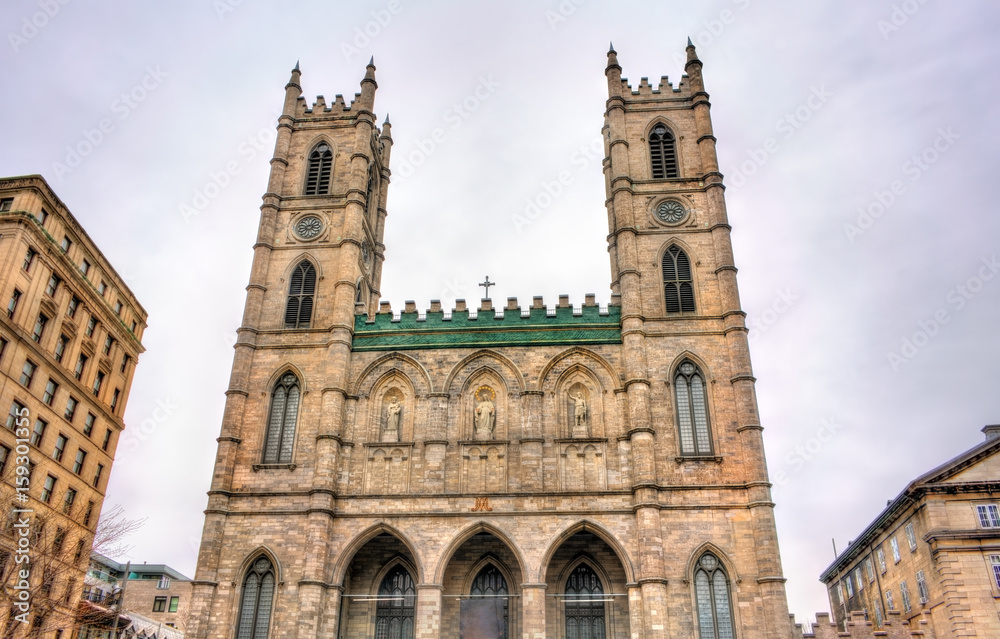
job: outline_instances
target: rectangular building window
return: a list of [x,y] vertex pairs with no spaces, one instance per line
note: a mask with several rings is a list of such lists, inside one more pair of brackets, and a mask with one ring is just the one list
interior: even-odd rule
[[41,501],[45,503],[49,503],[56,483],[56,478],[48,474],[42,488]]
[[111,398],[110,407],[111,411],[114,412],[117,410],[117,406],[120,396],[120,389],[116,387],[113,391],[112,400]]
[[864,588],[864,583],[861,572],[861,568],[860,566],[854,569],[854,579],[857,584],[857,589],[860,593]]
[[66,410],[65,408],[64,417],[67,421],[72,422],[75,415],[75,411],[78,404],[78,400],[72,396],[70,396],[67,401]]
[[10,455],[11,449],[3,445],[0,445],[0,477],[2,477],[6,469],[6,465]]
[[77,380],[81,380],[83,375],[88,358],[85,354],[81,353],[78,358],[78,360],[74,370],[74,375]]
[[86,259],[82,259],[80,266],[80,270],[84,276],[88,275],[91,267],[90,262]]
[[56,554],[60,554],[62,552],[65,540],[66,535],[65,528],[57,527],[52,543],[52,549]]
[[160,575],[157,585],[157,589],[169,589],[170,583],[170,579],[165,575]]
[[112,435],[112,431],[109,427],[106,431],[102,445],[102,450],[107,451],[109,447]]
[[77,494],[77,492],[74,488],[68,488],[66,494],[63,506],[63,513],[68,515],[71,511]]
[[884,551],[880,546],[876,551],[876,555],[880,570],[881,574],[885,574],[886,570],[887,570]]
[[879,604],[875,602],[874,608],[876,627],[881,628],[884,622],[881,608]]
[[89,501],[85,510],[83,521],[83,526],[89,526],[93,513],[94,505],[94,501]]
[[45,292],[49,297],[54,297],[57,290],[59,284],[61,280],[57,275],[53,274],[48,280]]
[[95,331],[98,323],[95,316],[91,315],[86,326],[85,331],[85,335],[89,338],[93,337]]
[[6,338],[0,337],[0,360],[3,356],[9,343]]
[[40,418],[36,420],[36,422],[31,437],[31,444],[40,448],[43,440],[46,428],[48,424],[45,420]]
[[64,253],[68,252],[73,242],[68,236],[64,236],[64,237],[60,245],[60,247]]
[[34,263],[37,253],[34,249],[29,247],[26,252],[22,268],[25,272],[29,272]]
[[56,443],[52,454],[52,458],[58,461],[62,460],[65,448],[68,441],[67,437],[61,433],[57,437]]
[[0,212],[7,211],[11,211],[12,207],[13,198],[2,198],[0,201]]
[[74,562],[79,562],[83,555],[85,543],[83,539],[79,539],[77,543],[76,549],[74,555]]
[[60,334],[55,347],[54,354],[55,360],[60,363],[62,362],[65,354],[66,348],[69,342],[69,338],[64,334]]
[[912,610],[906,580],[900,582],[900,586],[899,586],[904,612],[908,613]]
[[29,389],[36,369],[36,364],[27,359],[22,368],[22,373],[19,380],[21,385]]
[[98,371],[95,377],[93,388],[93,394],[98,397],[102,389],[103,384],[105,377],[104,371]]
[[977,506],[977,510],[979,518],[980,524],[984,528],[995,528],[1000,527],[1000,510],[996,504],[989,504],[987,505],[981,505]]
[[923,571],[921,570],[916,572],[916,577],[918,588],[918,593],[921,605],[927,603],[929,599],[928,591]]
[[84,423],[83,432],[87,437],[90,437],[95,423],[96,422],[96,418],[92,413],[88,413]]
[[168,612],[177,612],[179,607],[179,596],[172,596],[169,603]]
[[120,301],[116,301],[114,308],[116,314],[120,317],[122,313],[123,307],[123,303]]
[[854,596],[854,590],[850,574],[848,574],[843,581],[845,586],[848,600]]
[[20,299],[22,295],[21,291],[15,288],[9,301],[8,306],[7,313],[9,318],[13,319]]
[[875,573],[872,561],[870,557],[865,559],[865,570],[866,576],[869,582],[874,582],[875,578]]
[[96,488],[99,488],[99,484],[103,473],[104,468],[103,464],[98,463],[92,485]]
[[45,222],[46,222],[49,215],[47,211],[43,207],[40,212],[36,217],[40,225],[44,226]]
[[103,296],[104,296],[108,288],[108,285],[103,280],[99,282],[98,290],[99,294]]
[[74,474],[79,475],[81,474],[86,457],[87,456],[87,452],[79,448],[75,458],[73,469]]
[[17,425],[17,422],[20,417],[20,415],[25,409],[24,405],[17,401],[14,401],[11,406],[6,422],[6,426],[9,430],[14,431]]
[[67,317],[74,318],[80,303],[80,300],[74,294],[70,299],[67,309]]
[[990,557],[991,563],[994,579],[998,589],[1000,589],[1000,555],[991,555]]
[[889,611],[895,610],[895,606],[892,591],[887,589],[885,593],[886,603],[886,609]]
[[50,378],[47,382],[43,395],[43,401],[47,406],[52,406],[56,392],[59,385]]
[[911,552],[915,551],[917,548],[917,541],[912,521],[905,526],[905,533],[907,537],[909,548]]
[[167,597],[163,596],[155,597],[152,610],[154,612],[164,612],[166,608],[167,601]]
[[123,356],[120,368],[120,372],[125,375],[131,357],[127,354],[123,355]]
[[894,535],[890,540],[890,544],[893,556],[894,563],[898,563],[901,559],[897,538]]
[[102,351],[104,355],[109,355],[113,346],[115,341],[113,337],[109,333],[106,337]]
[[32,336],[32,340],[37,343],[41,341],[44,331],[49,319],[45,314],[39,314],[33,329]]

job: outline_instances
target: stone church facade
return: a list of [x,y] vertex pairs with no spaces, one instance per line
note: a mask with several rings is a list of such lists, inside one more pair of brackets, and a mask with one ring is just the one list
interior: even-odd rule
[[601,308],[590,295],[577,308],[562,296],[556,304],[482,301],[475,313],[460,300],[448,315],[437,301],[421,314],[411,302],[395,312],[380,297],[392,141],[390,123],[375,124],[375,67],[370,63],[355,100],[305,104],[297,66],[288,82],[235,353],[197,569],[188,634],[197,638],[601,638],[783,639],[792,637],[744,322],[701,62],[689,42],[685,76],[675,88],[664,78],[656,88],[643,78],[635,90],[622,78],[614,49],[608,53],[604,138],[612,302]]

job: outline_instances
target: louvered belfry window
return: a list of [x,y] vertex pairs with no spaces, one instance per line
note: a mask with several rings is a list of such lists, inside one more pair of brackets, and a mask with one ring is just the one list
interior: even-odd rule
[[734,639],[734,630],[731,611],[729,585],[728,579],[718,559],[709,552],[700,557],[694,576],[699,630],[699,639]]
[[274,572],[270,561],[265,557],[260,557],[254,561],[244,580],[236,639],[267,639],[274,592]]
[[290,463],[292,458],[295,430],[300,397],[300,388],[299,381],[293,373],[285,373],[273,389],[264,448],[263,463]]
[[309,156],[305,195],[325,195],[329,193],[329,186],[333,155],[330,146],[325,143],[320,143]]
[[674,384],[680,439],[681,455],[703,456],[712,454],[705,381],[699,368],[689,360],[685,360],[678,368],[674,378]]
[[587,564],[580,564],[567,579],[564,600],[565,622],[565,639],[605,639],[606,635],[604,590],[598,575]]
[[662,264],[666,309],[667,313],[691,312],[695,311],[695,303],[691,267],[689,259],[685,252],[675,245],[670,247],[664,255]]
[[401,566],[397,566],[383,579],[378,592],[375,631],[375,639],[414,639],[415,588],[413,580],[409,573]]
[[674,136],[666,126],[659,124],[650,133],[649,140],[652,174],[653,179],[675,178],[679,177],[679,173]]
[[311,324],[311,316],[313,309],[313,301],[316,285],[316,272],[314,267],[308,260],[304,260],[296,266],[291,276],[285,316],[285,328],[309,328]]

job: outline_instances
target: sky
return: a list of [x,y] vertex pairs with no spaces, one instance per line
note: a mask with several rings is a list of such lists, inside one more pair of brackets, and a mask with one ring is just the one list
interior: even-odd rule
[[[193,577],[224,400],[284,85],[299,60],[306,100],[359,93],[366,61],[376,59],[378,120],[391,115],[393,142],[382,292],[397,311],[407,299],[426,309],[430,300],[479,299],[484,275],[496,282],[493,299],[570,296],[576,305],[590,292],[605,304],[610,297],[600,137],[606,95],[606,51],[613,40],[624,75],[635,87],[641,77],[680,79],[687,36],[698,46],[718,141],[742,301],[747,318],[790,608],[801,621],[829,607],[818,575],[851,541],[911,479],[982,441],[981,426],[1000,422],[997,392],[1000,375],[1000,217],[991,203],[1000,137],[1000,5],[986,1],[894,0],[793,2],[789,0],[456,2],[401,0],[347,3],[184,0],[168,3],[49,0],[9,0],[0,7],[1,176],[42,174],[135,292],[150,316],[105,504],[123,504],[129,517],[145,520],[126,559],[168,564]],[[528,218],[525,210],[565,170],[571,175],[556,197]]]

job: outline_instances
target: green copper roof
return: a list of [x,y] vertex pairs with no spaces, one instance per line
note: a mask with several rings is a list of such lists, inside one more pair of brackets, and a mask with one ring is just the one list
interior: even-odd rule
[[577,316],[570,307],[555,309],[555,316],[550,317],[546,308],[532,308],[528,317],[522,317],[520,311],[507,311],[503,317],[497,318],[492,310],[479,313],[478,317],[470,319],[468,311],[456,311],[446,320],[443,312],[428,312],[424,319],[419,319],[418,312],[404,313],[395,322],[389,313],[377,314],[370,323],[365,315],[356,315],[353,351],[374,351],[445,348],[606,344],[621,344],[620,307],[611,306],[604,315],[597,306],[585,306]]

